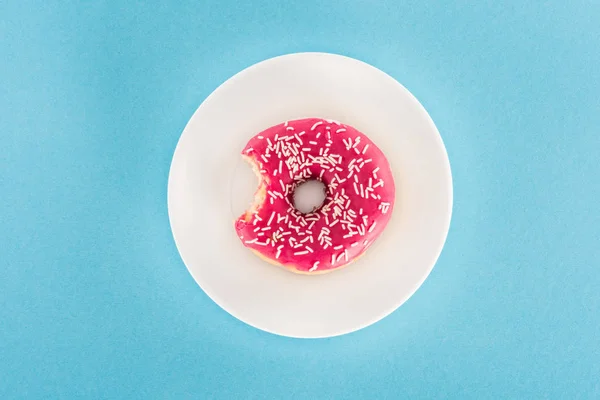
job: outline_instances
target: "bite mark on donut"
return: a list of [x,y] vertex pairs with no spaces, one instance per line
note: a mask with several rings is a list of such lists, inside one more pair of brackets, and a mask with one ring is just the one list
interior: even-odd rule
[[260,171],[260,165],[257,161],[255,157],[246,155],[242,155],[243,159],[251,166],[254,173],[258,180],[257,188],[254,195],[254,200],[252,204],[246,209],[240,218],[246,222],[250,222],[253,216],[259,212],[261,207],[263,206],[266,200],[267,194],[267,189],[269,182],[268,176],[263,175]]

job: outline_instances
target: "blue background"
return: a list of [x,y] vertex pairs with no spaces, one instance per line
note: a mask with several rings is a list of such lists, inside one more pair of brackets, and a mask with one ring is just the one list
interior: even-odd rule
[[[120,2],[28,1],[0,1],[0,398],[247,399],[521,398],[586,399],[600,398],[600,2],[592,1],[473,2],[319,1]],[[328,51],[360,58],[388,72],[415,94],[429,111],[446,143],[453,171],[455,195],[453,220],[447,244],[433,273],[412,299],[386,319],[362,331],[336,338],[305,341],[273,336],[248,327],[217,307],[197,286],[180,259],[170,233],[166,205],[166,188],[170,160],[181,130],[203,99],[222,82],[243,68],[268,57],[296,51]]]

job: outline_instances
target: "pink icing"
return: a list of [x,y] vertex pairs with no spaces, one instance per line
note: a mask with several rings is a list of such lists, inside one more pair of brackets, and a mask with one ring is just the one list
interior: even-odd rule
[[[302,272],[322,271],[341,267],[351,262],[365,251],[382,232],[391,218],[395,197],[395,187],[389,163],[379,148],[363,134],[350,126],[330,120],[310,118],[286,122],[269,128],[250,139],[241,153],[254,159],[266,184],[267,195],[265,201],[255,212],[248,222],[244,215],[235,222],[235,229],[243,244],[277,263]],[[311,179],[321,180],[328,188],[325,202],[321,208],[311,213],[302,214],[293,207],[292,191],[300,184]]]

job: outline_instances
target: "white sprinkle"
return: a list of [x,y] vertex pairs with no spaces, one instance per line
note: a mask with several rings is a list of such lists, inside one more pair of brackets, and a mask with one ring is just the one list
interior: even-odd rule
[[345,132],[347,130],[344,128],[339,128],[341,129],[337,129],[336,132],[337,133]]
[[363,236],[366,234],[366,230],[364,225],[361,224],[361,225],[357,227],[358,230],[360,235]]
[[354,247],[358,245],[358,242],[354,242],[349,246]]
[[266,239],[268,240],[265,242],[258,242],[258,240],[255,244],[257,245],[266,246],[269,244],[270,239]]
[[283,245],[279,245],[281,246],[278,246],[276,255],[276,259],[278,259],[281,253],[281,249],[285,246]]
[[345,253],[343,252],[339,254],[337,258],[336,262],[338,262],[344,257]]
[[285,129],[288,131],[292,131],[295,129],[293,127],[289,126]]
[[305,152],[309,152],[313,149],[309,148],[302,148],[301,151]]
[[245,241],[245,243],[250,244],[255,243],[259,240],[257,238],[253,238],[255,239]]
[[309,144],[313,145],[317,145],[318,143],[315,141],[309,141]]
[[360,185],[361,198],[362,197],[364,198],[365,197],[364,194],[364,188],[362,182]]
[[315,213],[309,213],[311,214],[307,214],[306,219],[308,221],[318,221],[320,218],[319,214]]
[[370,233],[375,229],[376,223],[377,222],[373,222],[373,223],[370,228],[369,227],[368,233]]
[[362,215],[363,214],[363,210],[361,207],[359,210],[359,214]]
[[332,227],[335,225],[340,221],[336,219],[327,226]]
[[332,254],[331,264],[334,265],[336,261],[335,257],[336,256]]
[[279,172],[281,175],[282,171],[282,164],[283,162],[280,158],[279,162],[279,166],[278,170],[279,168]]
[[300,144],[301,146],[303,143],[303,142],[301,138],[300,138],[298,134],[296,134],[294,135],[297,140]]
[[263,231],[269,230],[273,229],[269,226],[268,226],[266,227],[265,227],[261,229]]
[[316,220],[313,220],[309,225],[307,229],[309,230],[312,229],[312,228],[316,222]]
[[346,248],[344,251],[344,256],[346,263],[348,260],[348,252]]
[[374,189],[380,186],[384,186],[383,180],[380,179],[378,183],[373,186]]
[[354,188],[356,194],[359,195],[358,187],[356,183],[357,182],[353,182]]
[[261,228],[260,227],[256,227],[253,231],[254,232],[258,232]]
[[339,250],[343,248],[343,245],[337,245],[339,246],[335,246],[334,249],[334,250],[338,251],[336,250]]
[[318,132],[316,136],[316,140],[317,139],[320,137],[321,133],[322,132]]
[[276,213],[277,212],[273,211],[267,223],[267,226],[271,225],[271,223]]
[[268,160],[264,154],[261,154],[261,157],[265,163],[269,161]]
[[305,251],[300,251],[292,253],[296,256],[309,254],[308,253],[310,252],[307,250],[303,250]]
[[257,138],[262,140],[263,138],[264,140],[264,137],[259,135]]
[[320,261],[316,261],[313,265],[313,267],[312,267],[307,271],[312,272],[316,270],[317,270],[319,262]]
[[307,251],[309,251],[311,253],[315,252],[313,250],[313,249],[306,245],[305,247]]
[[381,203],[378,208],[379,209],[381,210],[382,214],[386,214],[389,208],[389,203]]
[[320,121],[316,122],[311,128],[311,130],[312,132],[315,128],[323,123],[322,121]]
[[369,146],[369,144],[366,144],[362,152],[362,154],[365,154]]

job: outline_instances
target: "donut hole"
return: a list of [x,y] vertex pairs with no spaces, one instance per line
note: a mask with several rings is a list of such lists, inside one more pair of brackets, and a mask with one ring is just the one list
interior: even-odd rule
[[301,213],[306,214],[316,211],[322,206],[325,200],[327,188],[323,182],[316,180],[310,180],[302,183],[295,188],[292,195],[293,203],[294,207]]

